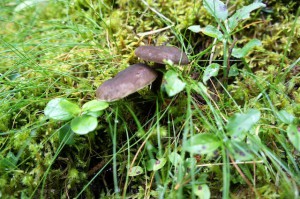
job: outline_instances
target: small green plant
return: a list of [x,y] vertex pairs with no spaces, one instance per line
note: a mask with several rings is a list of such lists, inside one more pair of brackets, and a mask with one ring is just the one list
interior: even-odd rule
[[[222,42],[223,46],[223,65],[221,66],[223,69],[223,76],[225,81],[225,85],[227,84],[227,80],[228,76],[233,76],[237,74],[236,72],[230,70],[235,70],[235,68],[231,69],[229,64],[229,60],[230,56],[238,58],[244,58],[253,48],[261,45],[261,41],[257,39],[253,39],[248,42],[244,47],[240,48],[237,47],[235,42],[231,36],[240,30],[236,30],[239,24],[244,20],[250,17],[250,12],[259,8],[265,7],[265,4],[256,2],[249,5],[243,7],[235,12],[232,16],[228,17],[228,10],[226,5],[222,1],[218,0],[210,1],[212,0],[204,0],[203,4],[208,13],[213,16],[221,30],[219,28],[212,25],[208,25],[205,27],[200,27],[200,25],[193,25],[188,28],[190,31],[197,33],[201,32],[206,35],[215,38],[217,42]],[[211,63],[206,69],[204,73],[203,80],[204,83],[213,76],[217,76],[220,66],[215,63]]]
[[66,99],[62,98],[56,98],[50,101],[49,101],[43,113],[48,117],[55,120],[62,121],[67,121],[72,120],[60,130],[60,139],[63,139],[65,136],[67,134],[71,136],[73,132],[81,135],[86,134],[96,129],[98,122],[97,118],[102,115],[104,109],[106,109],[109,105],[107,102],[95,100],[90,101],[86,103],[80,108],[78,105],[71,102]]
[[277,116],[281,122],[287,125],[288,125],[286,129],[287,136],[290,141],[297,150],[300,151],[300,130],[295,119],[295,116],[289,113],[285,110],[282,110],[277,113]]
[[160,169],[165,165],[167,161],[166,158],[160,158],[158,159],[151,159],[147,161],[146,166],[147,170],[150,171],[156,171]]
[[173,70],[168,70],[164,75],[164,82],[162,86],[163,89],[165,90],[169,97],[171,97],[181,92],[185,88],[186,84],[186,83],[181,80],[178,76],[178,73]]

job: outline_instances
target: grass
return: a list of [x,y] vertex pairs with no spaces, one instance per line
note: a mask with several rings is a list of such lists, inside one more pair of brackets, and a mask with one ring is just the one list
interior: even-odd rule
[[[263,45],[241,59],[230,58],[230,65],[237,64],[239,75],[228,79],[228,85],[222,84],[223,73],[211,79],[205,89],[199,85],[205,68],[211,62],[221,64],[224,60],[223,46],[202,34],[196,34],[186,29],[192,25],[217,25],[204,8],[201,1],[143,1],[139,2],[115,1],[49,1],[15,12],[15,8],[23,2],[5,0],[0,2],[0,59],[0,192],[1,197],[8,198],[194,198],[208,194],[205,185],[209,187],[211,198],[299,198],[300,175],[299,164],[299,152],[289,136],[290,125],[285,121],[294,116],[293,125],[299,128],[300,105],[299,84],[299,44],[300,32],[298,3],[285,4],[280,1],[268,1],[268,8],[273,11],[260,10],[251,14],[251,18],[239,26],[240,31],[233,35],[239,46],[253,38],[261,39]],[[75,144],[68,144],[66,140],[74,138],[61,137],[61,129],[65,123],[51,120],[44,116],[43,110],[51,99],[63,97],[81,106],[86,102],[95,98],[95,90],[100,84],[131,64],[139,62],[133,52],[136,47],[147,44],[156,45],[166,44],[178,46],[188,54],[191,62],[186,68],[173,68],[187,84],[184,91],[171,98],[162,93],[157,95],[146,89],[125,99],[112,103],[99,119],[99,124],[96,130],[84,136],[74,135]],[[250,128],[242,142],[235,142],[230,135],[228,125],[238,112],[241,117],[251,109],[259,110],[260,119]],[[202,154],[187,153],[185,149],[193,136],[206,133],[216,136],[221,144],[214,153]],[[251,2],[237,1],[228,3],[230,13]],[[155,171],[148,168],[152,159],[160,166],[161,162],[167,162]],[[139,165],[143,172],[135,176],[129,176],[131,169]],[[244,156],[238,156],[238,152],[248,155],[248,160],[237,161]],[[153,35],[147,32],[167,27]],[[288,113],[283,117],[279,115],[283,109]],[[177,153],[176,163],[170,158]],[[144,32],[144,38],[137,35]]]

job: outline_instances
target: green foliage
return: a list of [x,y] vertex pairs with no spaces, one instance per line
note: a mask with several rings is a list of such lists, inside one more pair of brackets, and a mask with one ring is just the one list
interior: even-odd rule
[[168,157],[170,162],[171,162],[171,164],[175,166],[180,165],[182,164],[182,160],[181,156],[177,153],[175,152],[171,152]]
[[235,160],[236,162],[240,162],[244,161],[253,160],[254,157],[249,145],[243,142],[237,141],[231,141],[228,146],[228,149],[231,154]]
[[17,157],[11,152],[10,151],[7,155],[7,157],[3,158],[1,158],[0,163],[0,170],[14,170],[12,169],[16,168],[17,161]]
[[105,109],[110,105],[107,102],[95,100],[91,100],[93,101],[90,101],[86,103],[82,106],[82,111],[85,112],[85,111],[90,112],[95,112],[100,111]]
[[287,134],[289,139],[295,148],[299,151],[300,151],[300,134],[299,127],[296,125],[290,124],[287,129]]
[[239,74],[237,66],[237,64],[235,64],[231,66],[229,72],[228,77],[234,77],[238,75]]
[[228,12],[227,7],[222,1],[218,0],[214,0],[212,1],[208,0],[204,0],[203,3],[205,9],[213,16],[218,19],[223,20],[223,21],[227,19],[228,15]]
[[143,174],[143,168],[139,166],[135,166],[131,168],[128,175],[131,176],[136,176],[142,174]]
[[95,130],[98,124],[97,118],[92,116],[86,115],[81,115],[83,116],[75,117],[71,122],[71,129],[76,133],[81,135],[86,134],[90,132]]
[[259,121],[261,114],[258,110],[252,109],[251,109],[246,112],[247,113],[242,114],[238,113],[234,115],[234,116],[230,118],[226,127],[227,130],[232,139],[242,140],[245,138],[246,134],[253,126],[255,124]]
[[201,199],[208,199],[212,196],[211,195],[209,188],[206,184],[203,184],[199,185],[195,185],[193,186],[193,190],[194,194],[200,198]]
[[205,133],[201,133],[203,134],[198,134],[193,136],[186,142],[185,149],[186,150],[191,153],[201,154],[205,154],[212,153],[216,150],[221,146],[221,143],[219,139],[213,134]]
[[206,85],[206,83],[211,77],[213,77],[217,76],[220,68],[220,65],[215,63],[211,64],[205,69],[203,76],[203,81]]
[[261,41],[257,39],[253,39],[251,40],[246,44],[245,45],[243,48],[236,48],[238,47],[233,48],[232,55],[233,56],[237,58],[241,58],[246,56],[254,47],[261,46]]
[[[70,123],[70,127],[73,132],[77,134],[83,135],[95,130],[98,124],[97,118],[101,115],[101,111],[105,109],[109,106],[107,102],[94,100],[90,101],[86,103],[82,106],[82,110],[76,104],[72,103],[65,99],[57,98],[50,101],[47,105],[44,111],[45,115],[50,118],[56,120],[61,120],[63,121],[72,119]],[[66,132],[65,135],[69,134],[69,130],[62,128]],[[80,114],[82,112],[81,116],[75,116]]]
[[250,17],[250,13],[255,10],[259,8],[265,7],[266,5],[262,3],[256,2],[253,3],[247,6],[245,6],[238,10],[229,18],[228,19],[228,28],[231,32],[232,31],[237,27],[240,22],[241,21],[249,18]]
[[291,114],[286,111],[286,110],[282,110],[278,112],[277,115],[280,121],[286,124],[292,124],[295,119],[295,117]]
[[75,143],[74,138],[74,131],[72,131],[71,126],[68,124],[64,125],[59,131],[59,138],[60,142],[64,143],[68,145],[73,145]]
[[224,40],[223,39],[223,33],[215,27],[211,25],[207,25],[206,27],[202,28],[198,25],[192,25],[194,26],[190,26],[188,29],[196,33],[202,32],[204,34],[211,37],[216,38],[220,41]]
[[169,96],[171,97],[177,94],[182,91],[185,87],[186,83],[185,83],[179,78],[177,73],[176,72],[172,70],[169,70],[165,73],[164,78],[164,82],[163,87],[166,91],[168,95]]
[[165,165],[167,161],[166,158],[161,158],[157,159],[151,159],[146,162],[146,167],[148,171],[156,171],[161,169]]
[[80,113],[80,109],[76,104],[72,103],[65,99],[61,98],[57,98],[50,101],[49,102],[46,107],[44,111],[44,112],[46,116],[55,120],[69,120],[75,116],[76,115]]
[[[224,59],[223,66],[224,67],[223,72],[223,76],[226,78],[224,83],[226,86],[229,70],[230,72],[230,67],[228,66],[229,60],[228,51],[230,51],[228,47],[232,42],[232,35],[234,32],[234,30],[242,20],[249,18],[252,11],[265,6],[265,4],[256,2],[249,5],[243,7],[235,12],[232,16],[228,18],[228,10],[226,5],[222,2],[218,0],[208,1],[204,0],[204,7],[208,12],[209,14],[213,16],[218,23],[222,30],[221,32],[216,26],[209,25],[201,29],[200,26],[194,25],[189,27],[190,30],[197,33],[201,32],[204,34],[217,39],[220,42],[222,42],[224,51],[223,52]],[[239,58],[244,58],[254,47],[262,45],[258,39],[253,39],[247,43],[243,48],[238,48],[233,46],[232,52],[232,56]],[[203,78],[203,81],[206,82],[207,78]]]

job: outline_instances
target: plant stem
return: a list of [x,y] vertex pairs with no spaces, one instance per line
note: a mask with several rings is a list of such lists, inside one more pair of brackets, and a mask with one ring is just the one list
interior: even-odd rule
[[223,194],[222,198],[225,199],[229,198],[230,181],[230,167],[228,154],[226,150],[226,146],[224,144],[222,150],[223,164],[224,162],[223,169]]
[[113,171],[114,187],[114,192],[117,193],[119,192],[118,184],[117,169],[117,161],[116,157],[117,153],[116,149],[117,145],[117,139],[116,141],[117,136],[117,132],[118,118],[118,107],[116,107],[115,119],[114,121],[113,138]]
[[227,70],[228,62],[228,44],[227,35],[223,41],[223,71],[224,87],[227,88],[228,74],[228,68]]

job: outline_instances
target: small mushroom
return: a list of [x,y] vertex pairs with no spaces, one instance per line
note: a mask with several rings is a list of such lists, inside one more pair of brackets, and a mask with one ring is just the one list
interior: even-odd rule
[[187,65],[189,62],[188,58],[186,54],[176,47],[170,46],[139,46],[135,51],[135,55],[140,58],[146,61],[149,61],[161,64],[164,64],[164,61],[169,60],[171,60],[174,64]]
[[124,70],[120,72],[113,78],[106,81],[100,86],[98,88],[96,92],[96,96],[98,100],[102,100],[110,102],[118,100],[123,98],[145,87],[150,84],[156,79],[157,75],[156,71],[145,64],[140,63],[136,64],[130,66]]
[[188,58],[186,54],[176,47],[170,46],[139,46],[135,51],[135,55],[140,58],[146,61],[154,62],[155,63],[154,68],[159,69],[157,73],[158,73],[158,77],[157,78],[153,83],[151,88],[153,92],[158,92],[161,86],[163,77],[163,72],[160,70],[165,70],[165,61],[169,60],[178,65],[187,65],[189,62]]

